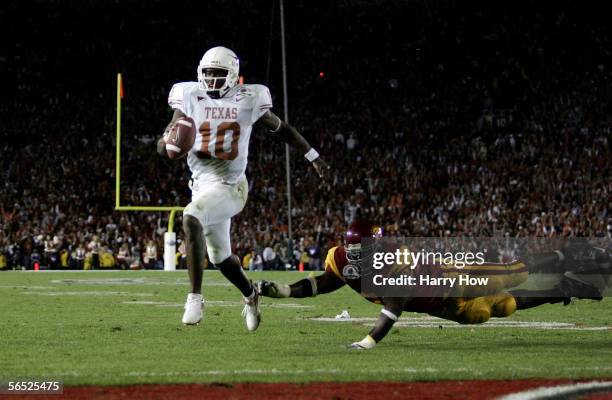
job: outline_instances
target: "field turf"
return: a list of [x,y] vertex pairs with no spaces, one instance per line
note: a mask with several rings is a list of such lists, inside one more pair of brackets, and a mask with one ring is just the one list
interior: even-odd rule
[[[205,271],[204,295],[207,301],[204,322],[196,327],[185,327],[180,323],[187,286],[186,272],[120,271],[86,271],[82,272],[0,272],[0,379],[44,378],[64,380],[67,385],[202,382],[274,382],[487,379],[551,378],[599,378],[612,376],[612,300],[608,298],[601,302],[578,301],[568,306],[549,305],[517,313],[509,319],[492,321],[482,326],[463,326],[415,314],[403,314],[400,325],[371,352],[349,351],[345,345],[363,338],[373,323],[370,319],[347,322],[319,321],[312,318],[332,318],[346,308],[353,318],[376,318],[381,307],[369,303],[347,288],[331,294],[308,299],[263,300],[263,322],[256,333],[247,332],[241,314],[240,294],[217,271]],[[279,272],[250,273],[251,278],[292,282],[308,274]]]

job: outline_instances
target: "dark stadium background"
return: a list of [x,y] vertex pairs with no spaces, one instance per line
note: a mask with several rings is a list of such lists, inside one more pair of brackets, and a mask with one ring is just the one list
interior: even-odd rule
[[[331,176],[322,183],[299,153],[292,156],[294,234],[299,250],[324,249],[337,242],[358,205],[391,234],[418,235],[612,235],[612,192],[610,139],[611,47],[609,18],[603,2],[564,1],[474,2],[452,1],[287,1],[285,5],[290,122],[298,127],[332,167]],[[135,205],[185,205],[189,197],[186,165],[157,157],[153,144],[171,117],[166,98],[173,82],[196,79],[195,67],[206,48],[225,45],[238,53],[245,82],[269,85],[275,102],[274,112],[283,115],[278,1],[35,1],[6,1],[0,8],[3,31],[0,64],[3,100],[0,106],[0,250],[6,257],[6,267],[32,267],[33,252],[46,260],[43,242],[57,236],[56,253],[62,248],[73,252],[80,243],[88,244],[96,234],[115,256],[120,244],[127,241],[135,254],[152,238],[160,245],[167,214],[114,213],[115,79],[119,71],[125,78],[122,202]],[[282,261],[290,261],[284,253],[286,223],[284,147],[265,132],[257,132],[251,142],[248,174],[251,184],[250,201],[232,225],[235,250],[241,257],[250,250],[274,247]]]

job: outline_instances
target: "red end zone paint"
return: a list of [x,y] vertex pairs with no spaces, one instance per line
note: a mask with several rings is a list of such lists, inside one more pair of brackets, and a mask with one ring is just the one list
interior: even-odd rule
[[[498,381],[477,380],[473,381],[406,382],[311,383],[305,384],[281,383],[229,384],[181,384],[159,385],[97,386],[64,387],[64,395],[54,395],[48,396],[40,395],[20,396],[19,399],[30,398],[35,400],[50,399],[106,399],[117,400],[121,399],[148,400],[162,399],[183,400],[198,398],[215,400],[238,399],[260,400],[277,399],[294,399],[298,400],[313,399],[337,400],[414,399],[492,399],[499,396],[544,386],[553,386],[575,382],[571,380],[537,379]],[[592,398],[603,399],[612,399],[612,394],[601,394]]]

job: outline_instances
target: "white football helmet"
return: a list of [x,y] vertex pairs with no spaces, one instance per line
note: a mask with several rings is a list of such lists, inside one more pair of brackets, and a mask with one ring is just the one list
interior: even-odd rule
[[221,46],[209,49],[203,56],[198,66],[197,72],[200,88],[205,91],[214,98],[222,97],[233,87],[237,84],[239,76],[239,59],[232,50]]

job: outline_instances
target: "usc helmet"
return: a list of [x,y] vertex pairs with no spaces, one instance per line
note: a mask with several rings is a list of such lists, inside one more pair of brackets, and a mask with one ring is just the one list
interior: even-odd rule
[[356,217],[351,224],[346,232],[344,240],[345,244],[345,250],[348,263],[344,268],[342,272],[347,279],[359,279],[361,276],[361,265],[363,260],[362,253],[370,253],[371,249],[363,247],[362,240],[368,238],[381,238],[383,235],[382,228],[368,220],[360,217]]
[[221,46],[210,48],[205,54],[204,54],[197,68],[198,81],[201,89],[206,91],[209,96],[213,98],[218,98],[222,97],[232,88],[237,84],[239,76],[239,60],[235,53],[231,50]]

